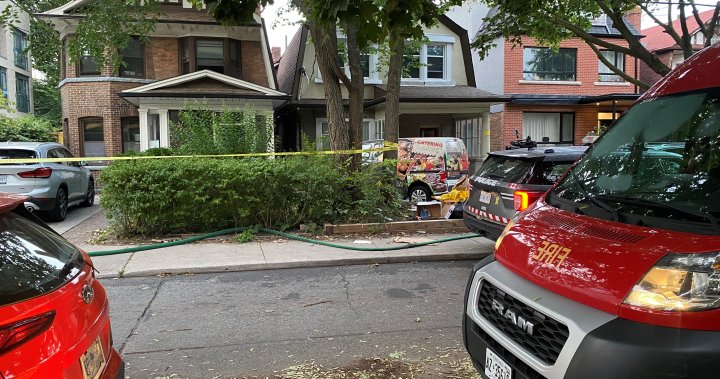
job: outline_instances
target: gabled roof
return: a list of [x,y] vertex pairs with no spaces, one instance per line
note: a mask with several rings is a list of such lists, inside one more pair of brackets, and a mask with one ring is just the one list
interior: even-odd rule
[[286,94],[269,88],[208,70],[204,70],[168,79],[123,91],[118,94],[123,97],[144,97],[149,96],[156,97],[160,96],[175,97],[235,97],[276,99],[281,98],[287,98]]
[[[303,61],[305,53],[305,48],[308,38],[308,31],[305,26],[301,26],[293,37],[281,59],[277,72],[277,77],[280,90],[292,96],[292,100],[298,98],[300,78],[303,68]],[[445,26],[458,36],[463,54],[463,61],[466,75],[469,86],[474,87],[476,86],[474,69],[468,31],[445,15],[439,16],[439,22]]]
[[[661,25],[657,25],[641,30],[646,37],[643,42],[647,49],[652,52],[662,50],[674,48],[677,44],[675,40],[667,33]],[[694,16],[692,14],[686,18],[687,27],[690,33],[693,34],[700,28]],[[712,18],[715,10],[713,9],[700,13],[698,13],[703,23],[708,23]],[[681,34],[681,19],[677,18],[671,25],[674,30]]]

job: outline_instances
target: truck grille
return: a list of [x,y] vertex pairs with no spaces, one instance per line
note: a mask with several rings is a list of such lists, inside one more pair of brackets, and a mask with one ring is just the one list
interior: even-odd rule
[[[567,326],[545,315],[505,293],[487,281],[483,281],[480,291],[478,306],[480,314],[487,320],[506,335],[546,364],[551,365],[555,363],[569,335]],[[533,323],[533,333],[529,333],[501,314],[497,309],[493,309],[493,299],[504,306],[504,310],[511,310],[516,316]]]

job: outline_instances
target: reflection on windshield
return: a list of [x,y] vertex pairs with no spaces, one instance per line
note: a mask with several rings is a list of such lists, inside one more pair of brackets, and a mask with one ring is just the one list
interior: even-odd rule
[[[716,223],[715,219],[720,213],[720,89],[652,99],[636,105],[620,120],[574,168],[575,178],[565,178],[552,194],[558,198],[577,202],[585,200],[589,197],[611,202],[615,199],[617,208],[627,213],[687,221]],[[633,205],[632,199],[640,200]]]

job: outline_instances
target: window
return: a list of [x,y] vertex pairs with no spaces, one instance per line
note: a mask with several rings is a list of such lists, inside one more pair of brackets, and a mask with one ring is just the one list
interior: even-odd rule
[[541,145],[570,145],[574,144],[574,113],[547,113],[523,112],[523,137],[530,136],[532,140]]
[[[338,66],[343,69],[348,77],[350,76],[349,64],[347,56],[347,39],[344,37],[338,37]],[[360,62],[364,75],[364,79],[374,79],[374,75],[375,73],[371,71],[371,66],[374,71],[372,60],[374,55],[369,51],[361,52],[360,58]]]
[[15,29],[13,33],[14,45],[14,62],[17,67],[28,70],[28,62],[27,41],[26,34],[19,30]]
[[412,79],[421,79],[420,71],[421,65],[421,49],[412,47],[408,47],[405,54],[404,58],[403,67],[403,78]]
[[403,65],[404,69],[403,74],[403,78],[407,80],[449,80],[449,66],[448,61],[450,44],[446,43],[429,43],[416,47],[409,46],[406,51]]
[[145,76],[144,59],[145,48],[144,47],[144,43],[137,38],[133,38],[122,52],[123,65],[120,69],[120,77],[142,78]]
[[523,53],[523,79],[530,81],[576,81],[576,49],[560,49],[556,52],[548,48],[524,48]]
[[316,122],[316,144],[317,150],[330,150],[329,137],[329,125],[327,120],[319,119]]
[[592,19],[591,21],[591,25],[594,26],[602,26],[606,27],[607,25],[607,15],[603,13],[597,17]]
[[191,37],[181,40],[180,64],[182,73],[185,74],[202,70],[209,70],[237,78],[241,78],[241,45],[240,41],[229,39],[212,39],[206,38],[198,39]]
[[149,148],[160,148],[160,129],[159,114],[148,114],[148,130]]
[[[620,76],[616,74],[607,66],[601,61],[599,61],[599,73],[598,82],[624,82],[624,79]],[[601,53],[605,59],[606,59],[616,67],[624,72],[625,69],[625,54],[623,53],[612,51],[602,51]]]
[[30,112],[30,104],[29,77],[16,73],[16,106],[18,112]]
[[[362,126],[363,130],[363,142],[367,141],[382,140],[383,136],[384,121],[382,121],[382,125],[379,125],[379,123],[371,119],[365,119]],[[377,127],[380,126],[380,129]]]
[[89,52],[85,52],[80,59],[79,64],[79,75],[100,75],[100,68],[95,58],[91,56]]
[[4,25],[0,27],[0,57],[5,58],[7,58],[7,49],[8,45],[7,40],[7,29]]
[[385,119],[380,119],[382,120],[376,120],[374,130],[375,128],[375,139],[380,140],[384,140],[385,138],[384,129],[385,123]]
[[7,69],[3,67],[0,67],[0,90],[2,91],[2,95],[6,98],[8,97],[7,75]]
[[475,118],[476,119],[458,120],[455,122],[456,130],[455,136],[463,141],[466,147],[469,156],[474,156],[479,155],[480,133],[481,119]]
[[83,155],[87,157],[101,157],[105,155],[104,134],[103,120],[99,118],[91,118],[89,119],[85,119],[81,121],[83,135]]
[[140,150],[140,134],[139,117],[126,117],[121,120],[122,131],[123,151],[124,152],[134,151],[139,152]]

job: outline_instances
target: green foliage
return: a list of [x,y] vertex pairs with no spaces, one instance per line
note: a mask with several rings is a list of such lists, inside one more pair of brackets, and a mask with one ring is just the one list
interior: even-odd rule
[[400,214],[404,207],[392,182],[395,175],[391,162],[381,166],[371,165],[357,172],[350,172],[336,163],[331,157],[314,156],[271,159],[176,159],[118,161],[102,172],[103,192],[103,205],[116,231],[125,234],[159,235],[176,232],[206,232],[228,227],[257,225],[277,229],[295,228],[301,224],[307,225],[353,221],[382,221]]
[[179,114],[179,123],[170,123],[171,144],[180,155],[229,154],[260,153],[272,151],[274,127],[271,113],[259,115],[252,106],[247,106],[242,110],[226,108],[219,112],[210,110],[203,104],[192,104]]
[[35,80],[33,83],[33,92],[34,110],[35,116],[46,119],[57,129],[61,129],[62,110],[61,105],[60,92],[56,85],[52,85],[47,81]]
[[60,131],[51,122],[46,119],[29,115],[14,119],[4,116],[0,116],[0,141],[33,142],[48,142],[57,141],[57,133]]
[[240,233],[235,236],[234,241],[238,243],[248,243],[254,241],[256,235],[257,235],[259,231],[259,227],[253,227],[247,229]]

